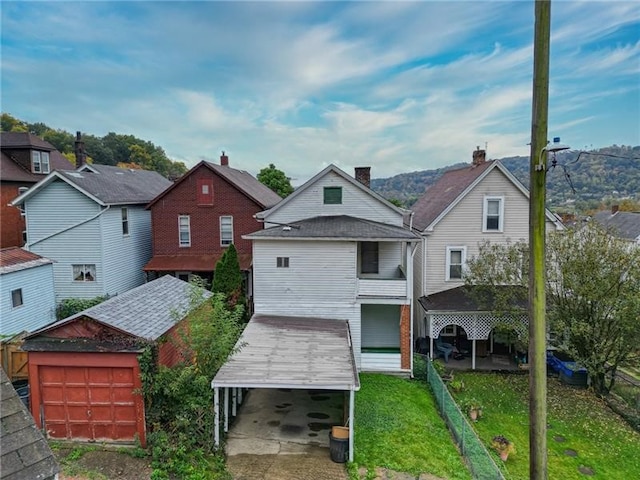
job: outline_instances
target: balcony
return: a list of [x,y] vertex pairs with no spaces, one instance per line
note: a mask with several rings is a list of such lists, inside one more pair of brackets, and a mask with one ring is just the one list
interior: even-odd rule
[[408,283],[402,267],[398,267],[397,271],[395,276],[391,278],[387,277],[370,277],[357,279],[357,293],[358,297],[384,297],[403,298],[408,296]]

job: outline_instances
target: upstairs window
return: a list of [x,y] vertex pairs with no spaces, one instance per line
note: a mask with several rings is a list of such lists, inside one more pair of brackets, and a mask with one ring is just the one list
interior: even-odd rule
[[277,257],[277,263],[276,261],[277,268],[289,268],[289,257]]
[[233,243],[233,216],[220,216],[220,238],[221,246],[227,246]]
[[462,280],[464,265],[466,261],[466,247],[447,247],[446,270],[446,281],[458,280]]
[[366,274],[375,274],[379,273],[378,244],[377,242],[361,242],[361,273]]
[[122,230],[123,236],[128,236],[129,234],[129,227],[128,212],[128,208],[126,207],[122,207],[121,209],[122,225]]
[[179,223],[179,247],[191,247],[190,234],[190,215],[180,215],[178,219]]
[[96,279],[96,268],[95,264],[72,264],[73,274],[73,280],[76,282],[94,282]]
[[484,201],[483,216],[483,232],[503,232],[504,201],[503,197],[485,197]]
[[39,151],[32,151],[32,173],[45,174],[51,173],[50,172],[49,152]]
[[201,178],[197,180],[197,201],[198,205],[213,205],[213,180],[208,178]]
[[[21,195],[27,191],[28,191],[29,187],[19,187],[18,190],[18,195]],[[25,216],[26,214],[25,207],[24,203],[18,207],[21,213],[21,216]]]
[[11,291],[11,293],[12,307],[15,308],[19,307],[23,305],[23,302],[22,289],[16,289]]
[[323,199],[325,204],[342,204],[342,187],[324,187],[324,195]]

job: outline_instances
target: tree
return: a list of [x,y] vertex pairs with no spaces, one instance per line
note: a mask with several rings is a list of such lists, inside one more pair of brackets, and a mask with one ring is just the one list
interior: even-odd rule
[[284,172],[276,168],[274,164],[270,164],[269,167],[262,168],[257,176],[258,180],[283,198],[285,198],[292,193],[294,189],[290,182],[290,178],[286,176]]
[[241,273],[236,247],[231,243],[216,265],[213,281],[212,291],[215,293],[220,293],[224,294],[227,300],[227,304],[232,308],[238,305],[244,305],[245,301],[243,290],[242,271]]
[[[638,347],[640,338],[640,248],[615,236],[594,221],[576,228],[550,234],[547,241],[546,273],[547,313],[551,330],[558,335],[558,346],[588,370],[593,390],[600,396],[607,395],[614,383],[617,369]],[[466,282],[493,289],[500,284],[528,285],[527,270],[517,267],[527,265],[525,243],[519,242],[515,244],[496,245],[482,244],[478,255],[469,261]]]

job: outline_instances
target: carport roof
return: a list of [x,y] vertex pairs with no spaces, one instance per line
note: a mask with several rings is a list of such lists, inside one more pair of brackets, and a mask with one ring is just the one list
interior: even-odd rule
[[352,348],[349,327],[346,320],[262,315],[254,315],[250,321],[236,344],[239,348],[220,369],[211,383],[212,387],[282,388],[337,390],[360,390],[359,380]]

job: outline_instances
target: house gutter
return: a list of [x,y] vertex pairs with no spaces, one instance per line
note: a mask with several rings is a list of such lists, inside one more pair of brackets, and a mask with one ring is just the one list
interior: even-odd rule
[[[107,207],[101,210],[96,214],[89,218],[81,221],[73,225],[64,228],[60,230],[42,238],[34,242],[27,242],[27,248],[31,248],[32,246],[49,239],[60,234],[84,224],[89,222],[97,218],[110,209],[110,205],[105,206]],[[27,235],[28,237],[28,230]]]

